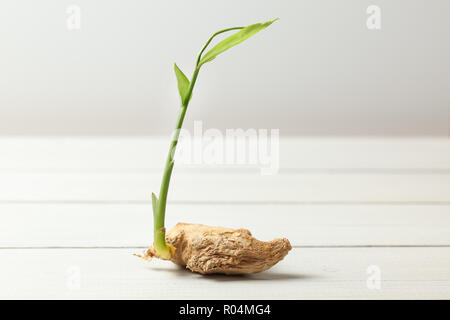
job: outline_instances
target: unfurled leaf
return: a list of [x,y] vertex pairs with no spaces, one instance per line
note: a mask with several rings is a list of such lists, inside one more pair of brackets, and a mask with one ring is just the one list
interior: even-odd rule
[[271,25],[275,21],[279,18],[263,23],[259,23],[255,24],[245,27],[238,32],[226,38],[220,42],[216,45],[202,57],[199,64],[200,66],[207,62],[214,60],[216,56],[234,46],[246,40],[254,35],[260,31],[266,28]]
[[177,80],[178,85],[178,89],[181,99],[182,103],[184,104],[185,101],[184,101],[188,91],[189,85],[189,81],[187,77],[185,75],[178,67],[175,63],[174,65],[174,69]]

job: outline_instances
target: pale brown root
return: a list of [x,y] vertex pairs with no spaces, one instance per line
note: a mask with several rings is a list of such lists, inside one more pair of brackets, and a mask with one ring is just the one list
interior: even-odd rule
[[[166,241],[175,247],[175,253],[171,261],[181,266],[184,266],[193,271],[203,274],[212,274],[216,273],[225,274],[249,274],[261,272],[270,268],[285,257],[292,247],[287,239],[277,239],[267,242],[260,241],[251,236],[250,230],[244,229],[232,229],[220,227],[214,227],[197,224],[179,223],[166,234]],[[157,256],[151,246],[141,258],[150,259]]]

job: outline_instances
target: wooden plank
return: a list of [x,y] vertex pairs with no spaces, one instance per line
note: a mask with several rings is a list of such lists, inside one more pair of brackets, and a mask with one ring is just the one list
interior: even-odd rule
[[450,299],[450,248],[304,248],[294,250],[280,263],[270,270],[260,274],[243,277],[209,276],[205,277],[179,268],[169,262],[155,260],[147,262],[130,255],[138,250],[128,249],[42,249],[16,250],[0,249],[0,298],[67,299],[351,299]]
[[[450,206],[438,205],[426,206],[418,205],[232,205],[169,204],[166,224],[169,228],[178,222],[187,222],[250,229],[254,236],[262,240],[269,240],[280,237],[287,237],[294,246],[384,246],[395,245],[399,246],[450,245]],[[152,213],[150,204],[125,205],[121,204],[0,204],[0,247],[132,247],[145,247],[152,243]]]
[[[450,202],[450,174],[398,174],[330,173],[326,174],[310,173],[283,174],[263,176],[258,173],[233,173],[225,174],[213,173],[197,174],[181,172],[175,172],[171,182],[169,199],[173,201],[185,201],[282,202],[410,202],[418,203],[426,202]],[[2,172],[0,176],[0,201],[149,201],[151,192],[159,190],[161,173],[24,173]]]
[[[0,170],[92,170],[97,171],[120,170],[161,170],[166,156],[169,141],[169,137],[0,137]],[[279,144],[279,161],[281,169],[311,169],[315,170],[328,169],[362,170],[369,169],[380,169],[421,170],[425,169],[442,170],[450,170],[450,139],[445,138],[289,138],[281,137]],[[200,168],[219,168],[224,166],[208,165],[201,164]],[[193,166],[180,161],[176,164],[180,168]],[[236,165],[226,167],[238,168],[250,166]]]

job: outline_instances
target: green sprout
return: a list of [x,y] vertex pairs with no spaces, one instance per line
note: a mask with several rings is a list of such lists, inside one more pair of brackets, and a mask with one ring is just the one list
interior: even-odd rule
[[[180,111],[176,125],[175,131],[171,141],[160,188],[159,198],[152,192],[152,201],[154,221],[154,245],[155,252],[160,258],[169,260],[174,256],[175,248],[171,245],[166,243],[164,226],[167,197],[171,176],[174,165],[174,156],[180,133],[187,109],[200,69],[204,64],[213,60],[221,53],[242,42],[248,39],[260,31],[266,28],[279,19],[275,19],[267,22],[253,24],[246,27],[234,27],[225,29],[218,31],[211,36],[203,47],[198,55],[194,72],[190,81],[175,63],[174,69],[178,85],[178,89],[181,99]],[[234,30],[241,30],[224,39],[203,55],[204,51],[217,35]]]

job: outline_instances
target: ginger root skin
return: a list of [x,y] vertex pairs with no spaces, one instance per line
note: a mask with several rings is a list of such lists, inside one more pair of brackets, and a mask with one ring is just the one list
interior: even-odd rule
[[[252,274],[261,272],[270,268],[283,259],[292,248],[288,239],[283,238],[265,242],[255,239],[247,229],[232,229],[221,227],[215,227],[198,224],[179,223],[166,234],[166,241],[175,248],[175,253],[171,260],[173,263],[187,268],[194,272],[202,274],[225,274],[229,275],[238,274]],[[153,257],[156,257],[154,249],[150,247],[141,258],[149,260]]]

